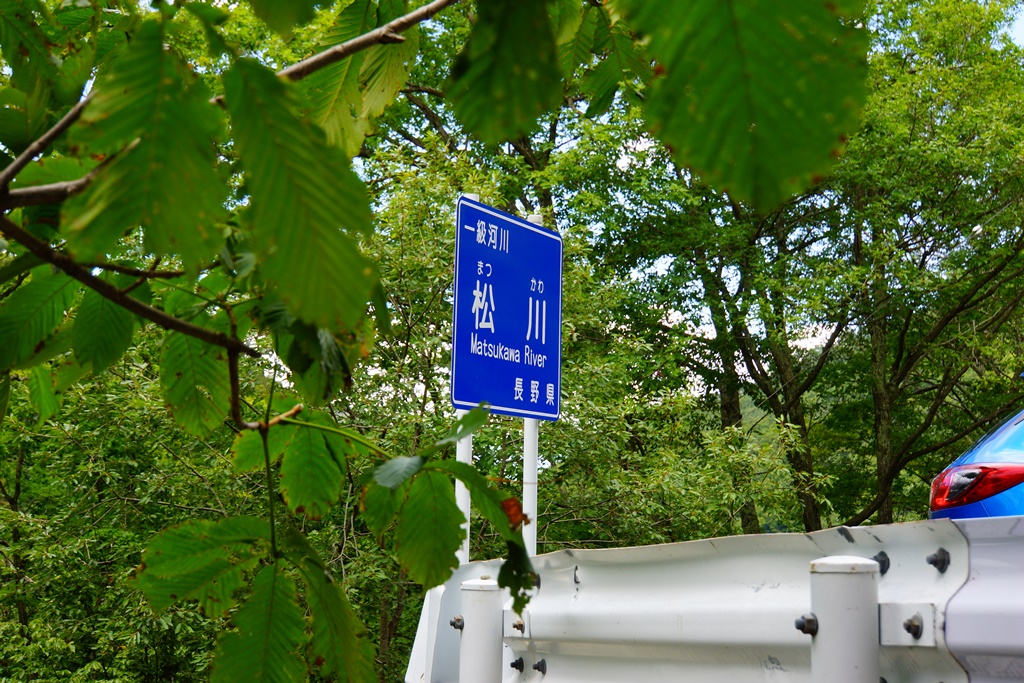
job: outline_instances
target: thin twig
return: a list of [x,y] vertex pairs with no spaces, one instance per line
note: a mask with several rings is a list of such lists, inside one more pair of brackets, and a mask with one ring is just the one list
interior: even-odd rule
[[93,97],[93,93],[91,92],[69,110],[54,126],[35,141],[25,150],[0,173],[0,192],[4,191],[21,170],[26,166],[38,155],[47,149],[51,143],[61,135],[80,117],[82,112]]

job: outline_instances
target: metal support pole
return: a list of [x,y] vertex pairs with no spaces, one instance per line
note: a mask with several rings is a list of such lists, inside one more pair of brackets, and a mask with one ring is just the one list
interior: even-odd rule
[[[536,556],[537,552],[538,516],[538,470],[539,448],[539,419],[524,418],[523,512],[531,522],[523,527],[523,536],[528,556]],[[528,222],[537,225],[543,225],[543,216],[539,214],[532,214],[527,217]]]
[[875,560],[851,556],[831,556],[812,561],[810,567],[811,614],[801,618],[808,627],[808,621],[813,620],[813,627],[804,632],[812,633],[811,670],[813,683],[877,683],[880,678],[880,662],[878,588],[879,566]]
[[499,588],[496,581],[488,579],[474,579],[461,583],[462,622],[459,652],[459,681],[469,683],[501,683],[504,672],[502,668],[503,644],[503,593]]
[[528,555],[532,557],[537,554],[537,537],[538,521],[537,517],[538,499],[538,471],[539,419],[524,418],[524,429],[523,506],[524,514],[529,518],[530,523],[523,526],[523,537]]
[[[456,504],[465,517],[465,522],[461,525],[466,534],[461,546],[457,553],[457,558],[460,564],[465,564],[469,562],[470,556],[469,542],[471,497],[468,489],[465,484],[456,479],[455,484],[455,492]],[[456,442],[456,461],[472,465],[472,433]],[[461,419],[469,411],[461,410],[456,410],[457,418]]]

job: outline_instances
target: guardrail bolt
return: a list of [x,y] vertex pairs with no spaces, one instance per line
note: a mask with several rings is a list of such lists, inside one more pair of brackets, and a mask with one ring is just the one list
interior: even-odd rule
[[518,619],[512,624],[512,628],[521,632],[525,634],[525,625],[522,619]]
[[540,672],[542,675],[546,675],[547,671],[546,659],[541,659],[533,665],[533,669]]
[[450,625],[455,629],[460,631],[464,629],[464,620],[462,616],[456,616],[450,620]]
[[524,672],[525,664],[523,657],[520,657],[510,663],[510,668],[516,669],[520,672]]
[[807,614],[799,617],[795,620],[795,625],[796,629],[806,634],[813,636],[817,634],[818,630],[818,622],[817,617],[813,614]]
[[879,570],[881,575],[885,575],[890,567],[890,559],[885,551],[881,551],[871,558],[879,564]]
[[935,553],[928,555],[926,559],[927,563],[935,567],[940,573],[944,573],[950,564],[950,554],[945,548],[940,547]]
[[918,614],[906,620],[903,624],[903,628],[916,639],[920,639],[923,632],[923,621],[921,616]]

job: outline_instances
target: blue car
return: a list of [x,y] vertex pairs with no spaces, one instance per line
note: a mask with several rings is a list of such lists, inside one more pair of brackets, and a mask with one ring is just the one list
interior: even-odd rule
[[1024,410],[992,430],[938,475],[932,482],[930,508],[932,518],[961,518],[1024,515]]

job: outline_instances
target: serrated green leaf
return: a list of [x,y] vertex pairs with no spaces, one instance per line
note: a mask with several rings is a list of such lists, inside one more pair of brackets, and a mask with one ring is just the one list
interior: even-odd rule
[[533,128],[538,117],[559,105],[562,93],[559,63],[544,0],[494,0],[478,4],[479,16],[464,50],[454,63],[448,86],[448,95],[456,115],[465,127],[490,144],[524,135]]
[[72,341],[76,357],[83,363],[91,364],[94,372],[98,374],[118,360],[131,345],[134,321],[133,314],[92,290],[87,290],[77,311],[72,333]]
[[[366,119],[362,114],[362,98],[359,87],[361,70],[368,52],[359,52],[317,71],[305,79],[304,89],[310,102],[312,119],[325,130],[328,144],[336,146],[350,158],[357,154],[369,129]],[[327,33],[318,51],[324,50],[357,37],[375,28],[374,0],[355,0],[341,11],[335,23]]]
[[180,600],[197,598],[216,614],[222,613],[231,605],[231,594],[241,586],[242,569],[252,566],[259,556],[253,552],[253,544],[269,538],[269,527],[266,521],[253,517],[229,517],[218,521],[201,521],[191,522],[165,530],[152,539],[145,550],[138,572],[138,583],[154,610],[158,611]]
[[54,93],[58,102],[67,105],[72,105],[78,101],[82,94],[87,83],[93,76],[93,67],[95,62],[96,50],[92,43],[81,41],[75,41],[70,49],[64,55],[54,85]]
[[767,211],[829,169],[845,135],[855,128],[865,95],[867,29],[845,26],[818,0],[760,3],[731,0],[698,0],[682,3],[652,3],[641,0],[622,0],[620,7],[627,11],[632,26],[650,36],[649,53],[664,68],[664,77],[652,83],[646,107],[648,121],[660,139],[672,148],[678,161],[696,170],[706,181],[736,197]]
[[399,509],[401,500],[399,491],[371,481],[364,487],[361,503],[361,518],[374,535],[380,538],[388,528],[394,519]]
[[454,444],[458,441],[469,436],[486,423],[489,417],[489,411],[481,407],[477,407],[469,411],[458,420],[445,436],[440,439],[435,443],[435,447],[440,447],[445,445]]
[[581,5],[577,0],[557,0],[548,4],[548,9],[552,22],[553,34],[557,45],[562,45],[576,38],[585,16],[590,13],[592,7],[589,3]]
[[0,306],[0,369],[6,369],[31,357],[58,328],[77,288],[77,283],[63,273],[51,273],[48,265],[31,270],[31,280],[20,287]]
[[36,87],[44,87],[53,81],[56,70],[56,63],[49,53],[46,38],[38,23],[36,14],[42,9],[36,0],[0,0],[0,49],[6,63],[12,70],[11,82],[15,87],[29,92]]
[[169,331],[164,338],[160,371],[162,392],[177,422],[188,432],[195,435],[206,435],[222,422],[229,409],[231,392],[225,352],[220,348],[181,333]]
[[42,88],[27,94],[14,88],[0,89],[0,140],[13,154],[21,154],[47,127],[47,101]]
[[421,456],[397,456],[375,468],[373,476],[377,483],[390,489],[395,489],[415,474],[420,471],[425,461]]
[[62,394],[92,372],[90,365],[83,365],[71,358],[60,365],[55,374],[55,390],[58,396]]
[[46,366],[38,366],[32,369],[28,379],[28,383],[30,402],[37,415],[36,425],[40,425],[59,411],[59,403],[54,391],[52,375]]
[[466,533],[461,525],[465,522],[465,518],[455,503],[453,486],[447,476],[438,472],[424,471],[413,481],[406,500],[399,514],[395,535],[396,552],[401,563],[408,571],[411,578],[426,589],[443,583],[458,565],[456,554]]
[[292,437],[286,446],[280,469],[280,489],[287,505],[297,514],[303,514],[312,519],[320,519],[329,509],[331,504],[339,498],[343,475],[329,450],[322,432],[308,427],[294,427]]
[[26,358],[12,364],[11,369],[29,369],[41,364],[71,350],[72,344],[72,320],[66,319],[58,329],[44,340],[33,348],[33,353]]
[[306,668],[297,651],[304,632],[303,615],[296,602],[296,588],[294,582],[284,574],[279,563],[262,568],[253,581],[252,594],[236,613],[233,620],[238,630],[221,635],[214,657],[211,683],[283,683],[305,680]]
[[[363,89],[361,115],[365,118],[375,118],[380,116],[395,99],[408,78],[411,67],[419,50],[419,32],[417,26],[403,33],[404,42],[376,45],[368,49],[358,77]],[[378,11],[378,24],[383,25],[405,12],[405,0],[380,0]]]
[[[559,56],[563,74],[567,76],[573,75],[578,67],[587,63],[590,58],[594,45],[594,36],[597,23],[598,10],[588,5],[580,16],[580,22],[576,29],[568,39],[560,43]],[[580,13],[577,6],[576,11]]]
[[140,27],[124,57],[118,60],[110,76],[97,87],[96,95],[71,133],[73,143],[106,153],[120,150],[112,162],[102,168],[86,190],[65,203],[63,224],[70,248],[81,259],[95,260],[109,251],[124,232],[142,224],[147,249],[156,254],[179,253],[186,267],[194,272],[218,249],[222,239],[216,224],[222,217],[226,190],[216,171],[214,137],[221,126],[219,110],[208,103],[209,95],[190,72],[187,81],[181,74],[187,70],[174,53],[165,48],[162,24],[150,20]]
[[307,587],[306,596],[312,618],[312,645],[314,654],[323,660],[322,674],[326,676],[337,671],[340,680],[349,683],[375,683],[378,679],[374,669],[374,653],[372,644],[366,636],[365,626],[360,622],[339,584],[334,581],[328,567],[300,532],[289,527],[282,536],[283,551],[299,570]]
[[297,104],[294,89],[256,61],[240,60],[225,75],[224,80],[235,131],[235,141],[246,173],[252,202],[250,211],[254,242],[265,256],[264,274],[278,289],[283,300],[296,316],[319,327],[353,329],[365,313],[376,278],[375,268],[360,252],[352,235],[370,230],[369,202],[362,185],[338,150],[325,144],[321,130],[298,119],[293,113]]
[[321,0],[292,0],[288,2],[282,2],[278,0],[248,0],[257,15],[272,29],[279,34],[286,35],[296,26],[304,24],[312,20],[315,15],[315,9]]

